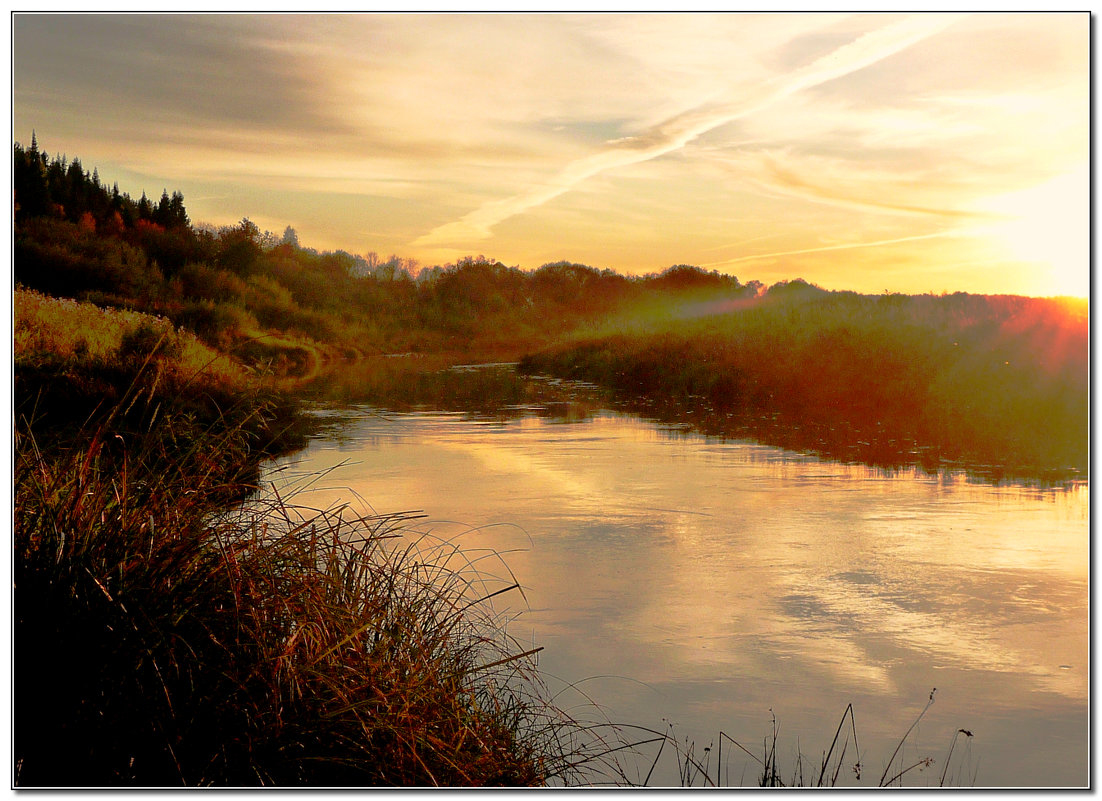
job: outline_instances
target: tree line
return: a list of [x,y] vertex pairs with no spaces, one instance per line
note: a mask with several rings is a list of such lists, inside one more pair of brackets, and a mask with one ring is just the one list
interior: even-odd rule
[[277,341],[308,340],[353,353],[523,348],[608,314],[643,297],[709,291],[735,297],[755,297],[765,289],[758,281],[743,285],[737,278],[684,264],[644,277],[628,277],[610,270],[560,260],[528,271],[479,254],[448,264],[423,267],[411,259],[353,254],[343,250],[321,252],[304,246],[290,225],[279,235],[263,230],[246,217],[237,225],[217,227],[191,223],[181,192],[165,190],[156,204],[143,193],[137,201],[114,185],[108,189],[95,169],[89,174],[78,158],[48,157],[33,136],[31,146],[14,146],[15,234],[15,281],[20,285],[51,294],[158,314],[195,333],[210,344],[261,359]]

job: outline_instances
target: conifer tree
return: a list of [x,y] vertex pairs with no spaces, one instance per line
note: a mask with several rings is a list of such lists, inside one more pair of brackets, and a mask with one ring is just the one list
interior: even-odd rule
[[183,194],[178,191],[174,191],[169,203],[168,220],[167,227],[172,228],[188,228],[191,224],[185,208]]
[[144,190],[137,204],[138,218],[141,220],[152,220],[153,214],[153,207]]
[[17,143],[15,150],[13,169],[13,188],[17,207],[16,214],[17,220],[45,215],[51,206],[51,202],[47,182],[45,164],[38,150],[35,136],[32,133],[32,142],[29,150],[25,151]]
[[61,201],[65,209],[67,218],[71,221],[78,221],[84,213],[88,211],[87,186],[87,179],[79,158],[74,158],[66,172],[66,178],[65,193]]

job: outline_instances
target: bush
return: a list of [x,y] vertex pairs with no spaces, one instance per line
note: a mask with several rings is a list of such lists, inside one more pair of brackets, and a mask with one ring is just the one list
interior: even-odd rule
[[74,297],[89,291],[101,291],[130,296],[150,295],[162,281],[161,273],[151,266],[142,251],[118,239],[96,235],[94,231],[64,221],[41,218],[27,222],[16,229],[14,245],[14,273],[16,281],[25,286],[55,295]]
[[182,267],[175,276],[180,281],[180,291],[183,297],[218,302],[228,302],[238,299],[246,292],[247,286],[244,280],[229,271],[210,267],[204,263],[191,263]]
[[182,349],[172,327],[154,326],[151,322],[143,321],[135,328],[122,335],[117,354],[118,358],[125,362],[136,361],[140,363],[147,358],[170,359],[178,359]]
[[240,340],[256,330],[258,324],[255,318],[243,309],[232,305],[205,300],[185,304],[174,320],[179,327],[192,331],[200,339],[212,347],[229,352]]

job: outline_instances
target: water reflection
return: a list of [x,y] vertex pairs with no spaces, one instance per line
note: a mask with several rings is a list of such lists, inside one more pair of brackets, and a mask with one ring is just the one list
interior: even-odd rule
[[942,461],[936,450],[911,442],[885,438],[841,424],[836,426],[794,425],[772,414],[742,415],[715,409],[698,395],[673,398],[624,397],[588,383],[518,373],[515,363],[453,365],[446,356],[411,356],[407,358],[370,359],[344,366],[340,372],[320,376],[306,392],[329,404],[356,405],[366,403],[402,412],[423,409],[459,411],[471,419],[503,422],[531,415],[559,423],[579,423],[608,408],[654,420],[657,430],[673,438],[696,434],[725,439],[752,439],[769,446],[872,467],[889,474],[906,475],[921,472],[948,482],[963,480],[1000,484],[1064,487],[1086,479],[1073,469],[1023,468],[1011,475],[1001,464],[956,463]]
[[[919,745],[938,758],[959,726],[975,731],[984,756],[979,785],[1081,785],[1087,782],[1088,602],[1088,485],[1082,481],[1057,488],[976,483],[959,474],[930,474],[915,466],[888,471],[830,462],[745,441],[711,439],[606,410],[572,386],[525,381],[507,371],[465,371],[474,384],[447,393],[455,374],[396,383],[399,397],[384,404],[345,407],[307,451],[279,464],[310,473],[336,468],[311,504],[344,502],[357,493],[381,511],[417,508],[427,511],[434,534],[505,552],[531,606],[510,630],[523,641],[544,646],[540,666],[565,686],[593,676],[580,687],[616,720],[661,728],[664,717],[704,745],[723,732],[759,744],[775,712],[787,748],[825,749],[846,703],[855,703],[864,759],[875,775],[935,685],[939,699],[924,720]],[[677,783],[668,765],[656,781]]]

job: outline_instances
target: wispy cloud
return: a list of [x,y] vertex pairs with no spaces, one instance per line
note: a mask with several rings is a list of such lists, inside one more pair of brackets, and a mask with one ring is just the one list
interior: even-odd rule
[[747,255],[725,260],[703,264],[703,267],[715,268],[747,262],[772,260],[793,255],[803,255],[824,252],[872,248],[918,241],[949,237],[962,236],[964,232],[953,230],[947,230],[925,234],[872,241],[862,241],[836,244],[758,254]]
[[958,19],[954,16],[918,15],[883,27],[861,36],[800,69],[770,81],[751,95],[732,101],[707,104],[675,116],[638,135],[610,141],[605,150],[570,163],[548,182],[531,190],[485,204],[456,221],[437,227],[413,243],[425,247],[456,245],[490,237],[494,226],[512,217],[553,200],[589,178],[607,171],[657,158],[680,149],[703,134],[770,106],[796,93],[863,69],[942,31]]
[[[795,170],[782,165],[779,160],[768,153],[756,154],[757,165],[747,166],[748,158],[740,162],[744,175],[756,175],[759,186],[765,191],[837,207],[888,214],[942,219],[948,221],[991,221],[991,215],[978,211],[941,206],[932,206],[892,202],[859,193],[841,191],[834,186],[827,186],[803,177]],[[882,195],[884,186],[881,175],[881,182],[877,188]]]

